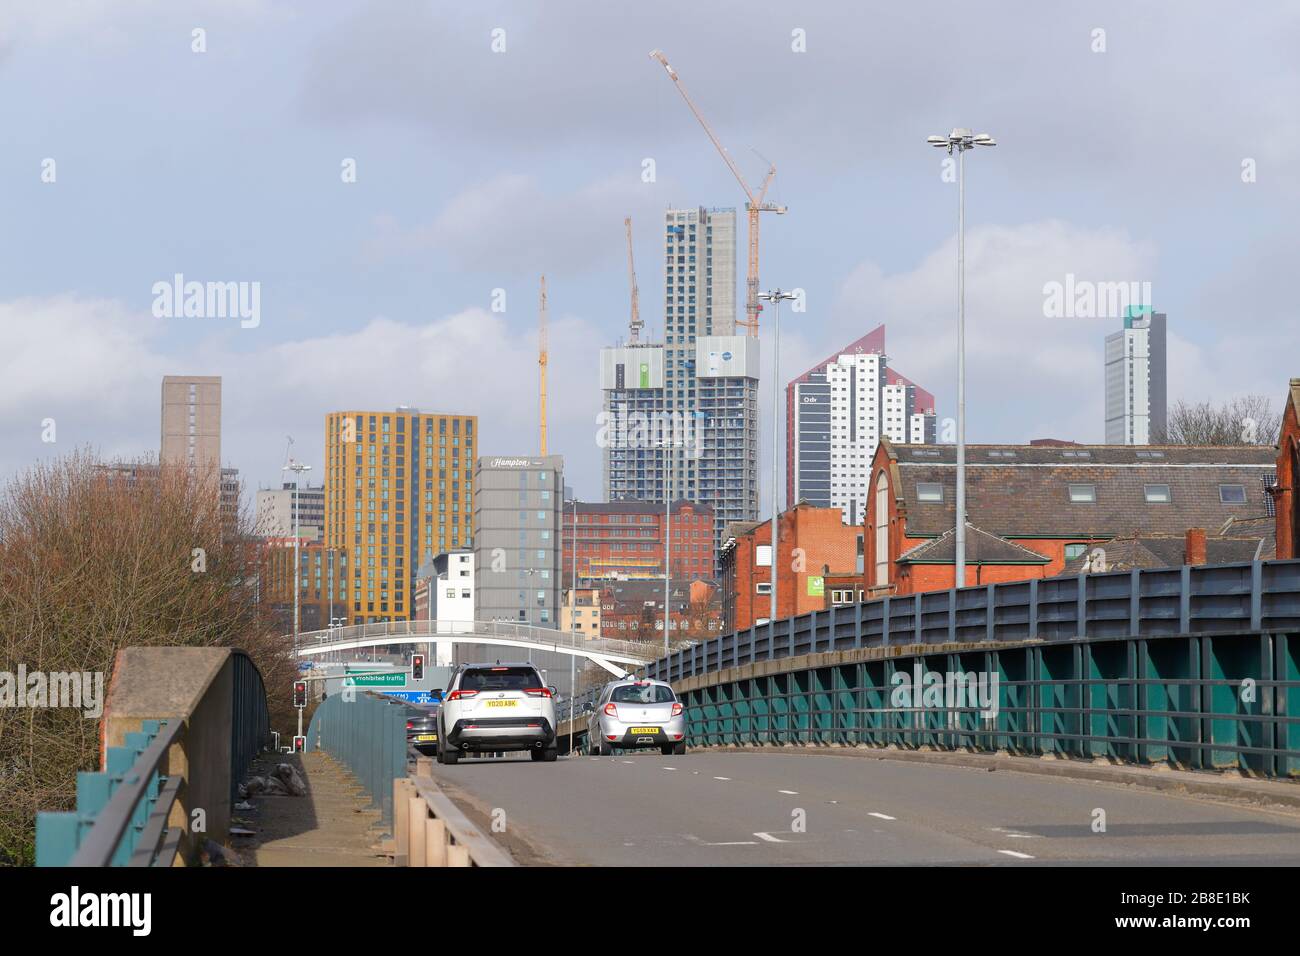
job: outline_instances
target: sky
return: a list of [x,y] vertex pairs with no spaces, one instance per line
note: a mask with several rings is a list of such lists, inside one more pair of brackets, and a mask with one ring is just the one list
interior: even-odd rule
[[[478,414],[484,455],[537,451],[537,288],[545,273],[550,307],[549,450],[566,456],[566,480],[585,500],[601,497],[597,349],[626,337],[629,302],[623,217],[632,216],[641,310],[651,336],[662,335],[662,212],[671,207],[744,205],[742,191],[650,51],[661,48],[751,183],[776,164],[770,198],[790,211],[763,219],[761,285],[803,290],[805,311],[782,313],[780,384],[883,322],[891,365],[936,395],[940,419],[955,414],[957,187],[925,137],[965,125],[999,142],[966,155],[967,440],[1103,439],[1103,337],[1121,325],[1118,316],[1047,317],[1044,285],[1066,281],[1150,283],[1153,307],[1169,315],[1169,402],[1263,393],[1280,405],[1289,376],[1300,375],[1300,324],[1290,281],[1300,237],[1299,75],[1293,56],[1300,6],[1231,7],[1201,2],[996,3],[580,2],[454,4],[443,0],[6,0],[0,12],[0,478],[85,445],[110,458],[157,454],[163,374],[223,376],[223,457],[251,489],[278,483],[290,435],[295,458],[320,467],[326,413],[351,408]],[[258,284],[259,320],[157,313],[155,284],[187,281]],[[771,322],[763,322],[763,482],[769,470]]]

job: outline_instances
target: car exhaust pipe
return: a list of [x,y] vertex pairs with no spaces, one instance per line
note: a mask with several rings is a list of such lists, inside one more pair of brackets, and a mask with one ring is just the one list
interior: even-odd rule
[[536,748],[540,749],[542,747],[543,743],[542,741],[535,741],[533,746]]

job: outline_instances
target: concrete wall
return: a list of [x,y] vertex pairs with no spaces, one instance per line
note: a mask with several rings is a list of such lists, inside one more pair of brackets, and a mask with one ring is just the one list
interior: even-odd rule
[[[233,653],[229,648],[127,647],[117,654],[102,725],[101,764],[107,747],[123,745],[127,733],[139,731],[144,720],[179,719],[186,723],[181,738],[172,746],[166,758],[164,773],[185,778],[168,823],[183,830],[178,863],[192,860],[204,836],[222,844],[228,836],[231,814],[231,787],[233,683]],[[203,811],[205,832],[190,831],[198,809]]]

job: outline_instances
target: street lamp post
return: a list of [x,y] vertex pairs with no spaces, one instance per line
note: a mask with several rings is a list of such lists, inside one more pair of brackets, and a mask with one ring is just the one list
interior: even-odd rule
[[571,599],[570,628],[572,635],[573,652],[570,653],[569,719],[569,753],[572,754],[575,734],[574,727],[574,697],[576,690],[576,646],[577,638],[575,620],[577,604],[577,499],[575,493],[572,500],[573,510],[571,537],[572,548],[571,569],[572,567],[570,593]]
[[795,298],[795,294],[778,289],[758,293],[757,298],[772,302],[774,306],[773,362],[772,379],[773,408],[771,461],[772,467],[770,555],[770,604],[769,629],[774,628],[777,617],[777,553],[779,537],[778,486],[778,454],[779,388],[779,318],[781,301]]
[[300,625],[300,596],[301,580],[299,527],[300,523],[300,482],[302,471],[311,471],[311,466],[298,462],[291,458],[281,471],[288,470],[295,472],[295,484],[293,500],[294,524],[294,561],[293,582],[294,604],[293,633],[293,647],[296,661],[298,648]]
[[665,659],[669,653],[670,614],[671,596],[671,574],[670,567],[671,547],[670,543],[671,527],[671,470],[673,466],[670,441],[663,439],[661,443],[666,464],[664,472],[665,488],[664,570],[665,574],[665,594],[663,650]]
[[957,339],[958,361],[958,384],[955,523],[955,564],[954,587],[965,587],[966,502],[965,471],[965,381],[964,320],[964,153],[976,146],[996,146],[995,138],[987,134],[972,134],[971,129],[955,128],[946,136],[929,136],[926,142],[937,148],[945,148],[950,156],[956,151],[958,160],[959,205],[958,216],[958,328]]

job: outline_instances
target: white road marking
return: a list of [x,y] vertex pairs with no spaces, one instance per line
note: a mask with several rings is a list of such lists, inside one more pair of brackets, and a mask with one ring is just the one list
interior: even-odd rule
[[662,769],[670,771],[674,771],[678,768],[672,767],[663,767]]
[[785,843],[790,841],[788,841],[777,838],[766,832],[755,832],[754,835],[767,842],[776,843]]
[[692,834],[685,834],[684,837],[692,842],[702,846],[751,846],[758,845],[756,841],[742,841],[720,842],[712,843],[704,841],[700,838]]
[[1019,859],[1034,859],[1034,857],[1020,852],[1002,849],[997,851],[1001,854],[1010,856]]
[[631,764],[634,762],[630,760],[624,760],[623,763],[627,764]]
[[990,830],[1001,833],[1009,838],[1013,838],[1028,839],[1037,838],[1037,835],[1022,833],[999,827],[994,827]]
[[869,812],[868,815],[874,817],[884,820],[889,821],[893,821],[897,818],[882,813],[876,812]]
[[731,778],[723,776],[716,776],[712,779],[723,781],[730,781]]
[[784,790],[777,791],[782,794],[791,795],[798,795],[798,791]]

